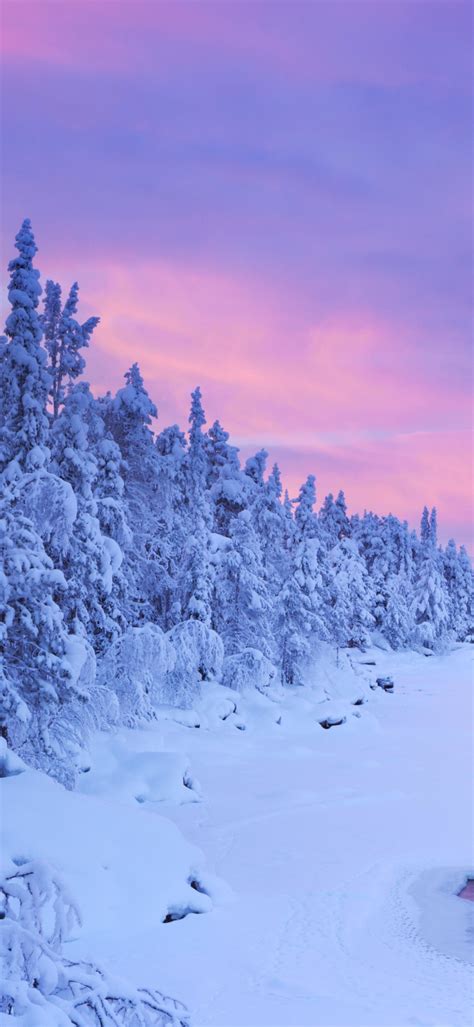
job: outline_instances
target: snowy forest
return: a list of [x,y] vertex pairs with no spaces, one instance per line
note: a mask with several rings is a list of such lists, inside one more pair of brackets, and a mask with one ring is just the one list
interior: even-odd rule
[[192,393],[187,431],[175,424],[153,431],[158,412],[135,362],[125,373],[122,389],[96,398],[85,379],[85,354],[100,318],[79,319],[77,282],[66,295],[55,281],[47,280],[43,288],[34,262],[37,249],[30,221],[25,219],[16,238],[17,255],[9,262],[9,313],[1,343],[0,471],[1,631],[2,644],[0,730],[9,747],[30,765],[43,769],[69,787],[74,787],[77,757],[93,729],[151,719],[157,706],[191,707],[204,681],[211,679],[238,690],[247,682],[261,690],[272,682],[291,689],[305,684],[320,643],[362,650],[381,635],[392,649],[440,650],[454,640],[465,640],[473,626],[473,578],[469,555],[451,539],[444,548],[438,544],[436,510],[423,509],[419,535],[395,515],[348,514],[343,491],[323,499],[317,510],[315,476],[310,474],[295,499],[283,491],[279,467],[267,468],[268,454],[262,449],[244,463],[218,420],[208,427],[199,386]]

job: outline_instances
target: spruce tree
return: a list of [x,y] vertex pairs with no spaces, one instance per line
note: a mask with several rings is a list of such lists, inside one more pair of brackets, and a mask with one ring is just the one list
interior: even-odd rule
[[226,655],[236,654],[249,647],[258,649],[271,660],[275,655],[270,617],[271,605],[266,585],[261,546],[254,528],[251,511],[243,510],[232,522],[229,544],[221,560],[217,574],[213,625],[223,638]]
[[449,636],[449,611],[442,565],[442,557],[436,547],[436,517],[432,511],[431,522],[425,506],[421,521],[421,541],[417,559],[412,606],[412,638],[415,644],[431,649],[441,648]]
[[311,474],[301,488],[296,507],[289,571],[277,600],[276,619],[281,665],[284,682],[289,685],[303,684],[307,665],[313,651],[319,641],[328,637],[324,617],[324,581],[322,571],[322,548],[318,533],[318,523],[313,511],[315,499],[315,477]]
[[16,237],[17,256],[9,262],[10,282],[8,296],[12,309],[7,318],[5,332],[8,342],[2,348],[2,360],[0,398],[0,474],[9,468],[8,477],[14,476],[26,468],[32,451],[38,449],[46,451],[49,425],[47,413],[47,403],[50,381],[46,366],[46,351],[41,347],[42,329],[37,310],[41,287],[39,283],[39,271],[32,266],[37,249],[29,218],[25,219]]
[[44,331],[45,345],[48,352],[48,369],[51,380],[50,392],[53,415],[53,420],[57,418],[65,397],[67,386],[71,386],[83,372],[86,363],[80,350],[88,346],[92,334],[99,322],[99,317],[91,317],[81,324],[76,319],[78,304],[79,287],[77,282],[73,283],[64,306],[61,309],[61,286],[48,279],[46,284],[44,310],[41,320]]

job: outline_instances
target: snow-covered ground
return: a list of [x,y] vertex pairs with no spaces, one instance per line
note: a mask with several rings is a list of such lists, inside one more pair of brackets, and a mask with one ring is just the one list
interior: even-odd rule
[[[303,688],[275,703],[256,692],[252,697],[232,694],[213,685],[198,716],[188,713],[179,724],[165,709],[159,721],[142,729],[97,736],[91,750],[91,769],[80,778],[83,795],[69,794],[47,781],[52,824],[31,835],[32,808],[21,838],[19,813],[10,812],[10,849],[24,847],[23,857],[47,856],[61,866],[85,912],[81,938],[72,945],[135,983],[155,985],[189,1005],[194,1027],[325,1027],[332,1025],[469,1027],[472,1016],[472,904],[456,896],[472,866],[472,648],[465,646],[443,658],[375,651],[357,660],[377,660],[376,668],[359,667],[360,678],[341,685],[336,699],[326,702],[320,684],[313,694]],[[14,805],[27,800],[26,774],[5,779]],[[370,690],[364,674],[393,674],[395,693]],[[175,910],[195,910],[182,919],[164,923],[169,895]],[[325,710],[346,720],[326,731],[319,723]],[[83,844],[73,828],[80,820],[88,834]],[[172,864],[161,857],[168,846]],[[180,835],[165,820],[176,822]]]

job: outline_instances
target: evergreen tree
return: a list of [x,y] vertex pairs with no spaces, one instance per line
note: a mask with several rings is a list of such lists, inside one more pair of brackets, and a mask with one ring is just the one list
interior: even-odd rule
[[202,404],[202,397],[199,385],[191,395],[191,406],[189,418],[189,439],[188,462],[189,488],[189,497],[190,503],[199,503],[204,494],[208,470],[205,437],[202,430],[206,422],[205,414]]
[[420,540],[422,544],[428,543],[430,539],[431,532],[430,531],[430,521],[429,512],[427,507],[425,504],[422,514],[420,528]]
[[41,347],[42,329],[37,310],[41,288],[39,282],[39,273],[33,266],[33,260],[37,250],[29,219],[25,219],[16,237],[17,256],[9,262],[10,282],[8,296],[12,309],[7,318],[5,331],[8,343],[2,347],[2,359],[0,401],[0,473],[10,465],[8,476],[17,476],[20,467],[25,468],[31,452],[37,448],[46,450],[49,424],[46,410],[50,381],[46,366],[46,351]]
[[370,581],[364,562],[359,553],[355,541],[343,536],[330,552],[332,611],[330,619],[332,626],[332,634],[338,645],[363,648],[370,644],[370,631],[374,624],[374,618],[371,612],[374,603]]
[[64,615],[69,626],[75,633],[86,634],[96,651],[100,652],[118,635],[121,617],[113,587],[115,578],[122,562],[122,553],[115,541],[103,534],[99,520],[96,490],[100,472],[94,437],[104,430],[102,420],[97,412],[97,406],[87,383],[79,383],[71,389],[51,432],[53,468],[60,477],[72,486],[77,500],[77,514],[69,547],[60,562],[69,585],[63,603]]
[[321,564],[322,548],[318,533],[318,524],[313,512],[315,497],[315,478],[311,474],[300,490],[295,513],[293,542],[289,572],[278,597],[276,613],[277,633],[280,649],[280,657],[284,683],[289,685],[303,684],[308,661],[319,640],[327,639],[327,632],[324,620],[324,583]]
[[424,507],[421,523],[421,542],[417,560],[412,607],[412,638],[415,643],[427,648],[434,649],[441,647],[447,640],[449,632],[449,611],[442,567],[442,558],[436,547],[436,517],[429,519],[428,510]]
[[247,477],[241,472],[238,456],[238,449],[228,443],[229,434],[221,426],[217,420],[210,429],[204,439],[207,458],[207,485],[212,516],[212,523],[215,531],[224,535],[229,535],[232,519],[248,505],[249,490]]
[[184,561],[188,539],[188,523],[186,515],[188,497],[187,492],[188,486],[186,440],[184,434],[176,424],[165,428],[156,438],[156,449],[158,461],[156,503],[153,511],[156,516],[155,530],[145,544],[150,561],[156,569],[156,579],[154,584],[155,614],[151,619],[156,619],[164,631],[174,627],[183,617],[183,591]]
[[458,551],[455,543],[452,538],[447,545],[442,558],[449,616],[449,629],[457,639],[463,640],[473,625],[473,593],[474,585],[472,567],[467,553],[464,546]]
[[156,455],[153,432],[150,427],[152,420],[158,416],[157,409],[145,388],[138,364],[134,363],[125,374],[125,386],[119,390],[108,406],[108,423],[126,464],[125,481],[129,480],[135,483],[148,480],[149,475],[156,471]]
[[67,585],[62,572],[55,568],[31,522],[16,511],[5,491],[0,501],[0,614],[2,650],[3,655],[0,676],[0,732],[14,750],[19,751],[26,760],[59,776],[65,776],[59,770],[61,755],[55,746],[51,731],[51,724],[58,707],[73,697],[85,699],[72,664],[68,661],[69,639],[61,610],[61,604]]
[[211,514],[206,486],[207,472],[208,466],[205,439],[202,429],[206,422],[201,396],[201,391],[198,386],[191,395],[191,408],[189,418],[189,445],[187,455],[186,515],[188,532],[181,575],[181,607],[187,618],[199,620],[207,625],[211,623],[211,600],[213,588],[213,571],[210,560],[210,542]]
[[254,482],[256,486],[263,486],[264,480],[264,476],[268,454],[266,450],[262,449],[254,455],[248,458],[245,465],[245,474]]
[[61,287],[49,279],[46,284],[44,310],[41,320],[44,331],[45,343],[49,358],[48,369],[51,380],[50,392],[54,419],[58,416],[60,408],[64,401],[67,385],[71,385],[84,371],[85,361],[80,351],[88,345],[93,332],[99,322],[99,317],[91,317],[81,325],[75,318],[77,312],[79,287],[77,282],[73,283],[64,306],[61,309]]
[[219,479],[225,473],[237,474],[239,470],[238,448],[229,444],[229,433],[222,428],[220,423],[217,419],[210,428],[204,438],[204,446],[207,456],[207,475],[206,486],[210,489]]
[[[285,509],[281,502],[282,488],[279,466],[275,464],[267,480],[259,491],[252,508],[253,523],[260,542],[265,577],[270,595],[274,601],[280,590],[289,570],[287,539],[288,524]],[[291,517],[291,528],[293,528],[293,522]]]
[[275,655],[270,623],[270,603],[265,581],[262,553],[258,537],[254,529],[252,517],[249,510],[244,510],[232,520],[230,543],[224,554],[217,573],[214,624],[215,629],[221,634],[227,655],[239,652],[248,647],[259,649],[270,659]]

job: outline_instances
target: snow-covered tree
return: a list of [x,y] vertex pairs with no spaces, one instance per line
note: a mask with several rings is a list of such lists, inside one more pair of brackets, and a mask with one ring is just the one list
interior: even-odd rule
[[204,439],[204,446],[207,456],[207,488],[211,488],[225,471],[239,472],[238,448],[229,444],[229,433],[222,428],[220,423],[217,419],[209,429]]
[[202,404],[201,391],[198,386],[191,395],[191,408],[189,418],[189,443],[186,458],[185,508],[182,513],[186,521],[186,529],[187,535],[181,564],[180,597],[184,618],[196,619],[208,626],[211,622],[211,606],[213,569],[210,558],[211,511],[206,486],[207,470],[208,464],[207,459],[205,437],[202,429],[206,422],[205,415]]
[[373,605],[370,580],[364,562],[359,553],[355,541],[343,536],[329,553],[331,576],[332,611],[330,617],[332,628],[332,636],[339,645],[362,648],[370,644],[370,632],[374,624],[374,618],[371,612]]
[[154,613],[151,619],[156,619],[164,630],[169,630],[183,618],[183,591],[182,587],[184,561],[188,540],[187,519],[184,515],[187,508],[186,438],[177,425],[173,425],[164,429],[156,438],[157,468],[157,491],[152,513],[156,517],[154,530],[145,542],[145,557],[150,572],[147,576],[149,584],[148,591],[152,588],[154,599]]
[[[259,538],[262,554],[264,572],[271,598],[273,603],[289,570],[289,556],[286,544],[286,536],[288,528],[284,506],[281,501],[282,489],[280,468],[275,464],[267,480],[259,490],[252,507],[252,519]],[[291,517],[291,528],[293,528],[293,522]]]
[[222,558],[218,569],[216,583],[216,594],[213,625],[223,638],[226,655],[239,652],[248,647],[259,649],[270,658],[274,655],[274,644],[271,628],[271,606],[266,584],[261,547],[249,510],[244,510],[231,520],[230,543]]
[[100,474],[97,441],[102,441],[103,423],[87,383],[79,383],[70,390],[51,432],[52,465],[58,476],[72,486],[77,502],[77,511],[69,546],[60,563],[68,582],[68,588],[63,603],[63,609],[67,622],[75,632],[87,634],[96,651],[100,651],[116,637],[122,619],[113,590],[114,580],[122,561],[122,551],[115,540],[104,533],[101,527],[96,492]]
[[2,921],[1,943],[2,975],[0,994],[0,1015],[23,1024],[47,1025],[51,1027],[169,1027],[190,1027],[187,1012],[183,1005],[153,989],[138,988],[111,976],[100,966],[70,956],[65,946],[81,926],[81,915],[63,878],[51,864],[42,860],[31,860],[19,866],[11,865],[0,881],[0,905]]
[[42,329],[37,310],[41,287],[39,283],[39,271],[32,266],[37,249],[29,218],[25,219],[16,237],[17,256],[9,262],[10,282],[8,296],[12,309],[6,320],[5,332],[8,342],[2,346],[2,359],[0,389],[0,473],[8,471],[8,477],[15,477],[26,465],[30,452],[35,449],[43,450],[47,447],[48,428],[47,403],[50,381],[46,366],[46,351],[41,347]]
[[125,505],[131,537],[127,550],[123,571],[127,584],[127,619],[130,623],[137,624],[157,618],[162,568],[160,557],[161,548],[158,539],[165,527],[161,521],[162,507],[159,497],[159,458],[151,426],[152,420],[158,416],[156,407],[147,392],[137,362],[125,373],[125,386],[104,404],[106,424],[120,450],[123,461],[119,470],[124,484],[123,501]]
[[412,638],[414,643],[430,649],[440,648],[447,639],[449,634],[449,610],[443,574],[442,557],[436,546],[436,519],[432,512],[430,523],[427,507],[423,512],[421,523],[421,543],[417,561],[412,607]]
[[240,469],[237,447],[229,445],[229,434],[222,427],[216,420],[205,437],[205,446],[207,457],[207,485],[211,510],[213,527],[216,532],[225,535],[229,535],[231,522],[248,504],[250,491],[248,478]]
[[245,465],[245,474],[258,486],[263,486],[265,470],[268,457],[268,452],[262,448],[254,455],[248,458]]
[[51,731],[51,725],[58,707],[75,696],[80,701],[86,699],[77,672],[77,664],[70,660],[72,650],[61,607],[67,583],[61,570],[55,568],[31,522],[16,511],[5,494],[0,503],[1,630],[3,654],[0,691],[0,731],[13,749],[21,753],[27,761],[51,771],[58,776],[65,776],[61,767],[61,753],[57,751]]
[[318,523],[313,511],[315,499],[315,478],[311,474],[300,490],[295,513],[294,534],[289,571],[277,600],[276,613],[277,634],[283,678],[284,682],[289,685],[304,683],[306,664],[319,641],[327,637],[324,610],[323,548],[318,533]]
[[93,332],[99,322],[99,317],[91,317],[81,324],[76,319],[78,304],[79,287],[77,282],[73,283],[65,304],[61,308],[61,288],[59,284],[48,279],[45,291],[44,311],[40,319],[44,332],[44,341],[48,354],[48,369],[51,380],[50,393],[54,419],[58,416],[60,408],[64,401],[66,390],[83,372],[86,363],[80,349],[87,347]]
[[430,539],[431,534],[430,527],[430,516],[429,511],[426,504],[423,509],[420,526],[420,540],[422,544],[428,543]]
[[119,390],[109,406],[109,423],[115,440],[118,444],[127,466],[126,478],[130,477],[134,483],[138,480],[146,480],[150,470],[150,464],[154,463],[155,453],[153,432],[150,427],[152,420],[158,416],[157,408],[148,395],[138,364],[134,363],[125,374],[125,386]]
[[205,489],[207,474],[207,457],[205,436],[202,429],[206,423],[205,413],[202,404],[202,394],[198,385],[191,395],[191,407],[189,417],[189,439],[188,462],[189,490],[190,504],[200,501]]
[[335,501],[331,493],[326,497],[322,506],[319,512],[319,517],[321,532],[321,537],[326,539],[326,544],[329,549],[339,540],[345,537],[350,537],[351,533],[351,528],[350,521],[347,515],[347,508],[344,494],[341,489]]
[[442,558],[444,576],[446,587],[449,616],[449,628],[455,638],[463,640],[474,624],[474,581],[472,567],[465,547],[461,547],[459,553],[455,543],[452,538],[447,545]]

